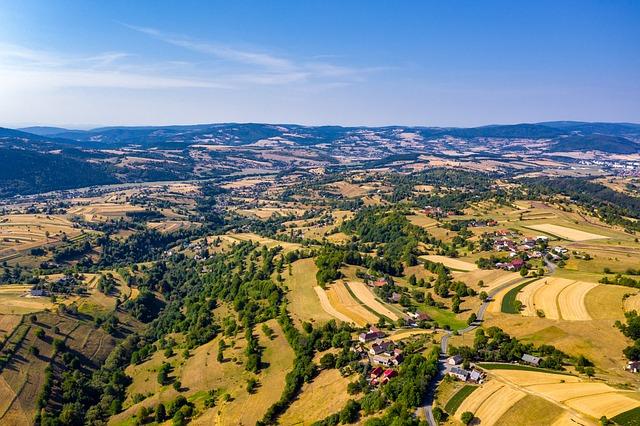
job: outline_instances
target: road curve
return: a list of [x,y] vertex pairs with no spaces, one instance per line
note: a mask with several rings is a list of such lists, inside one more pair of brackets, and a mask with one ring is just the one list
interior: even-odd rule
[[[427,421],[430,426],[437,426],[433,413],[433,402],[435,395],[435,391],[439,383],[444,377],[446,369],[446,361],[448,350],[448,341],[453,332],[449,331],[441,338],[441,351],[438,363],[438,373],[431,381],[423,398],[422,405],[416,409],[416,416],[422,409]],[[529,277],[521,277],[510,281],[495,288],[489,293],[487,298],[481,305],[477,313],[477,320],[465,328],[458,331],[458,335],[470,332],[479,327],[484,318],[484,315],[489,304],[498,293],[508,287],[521,284],[526,281],[532,279]]]

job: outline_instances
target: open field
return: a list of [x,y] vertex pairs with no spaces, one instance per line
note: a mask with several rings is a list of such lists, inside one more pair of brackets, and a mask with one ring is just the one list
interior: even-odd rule
[[314,290],[319,298],[322,309],[329,315],[335,318],[345,322],[352,323],[353,321],[350,317],[346,315],[334,308],[329,299],[326,291],[319,286],[315,286]]
[[585,302],[586,295],[593,289],[599,286],[600,284],[570,280],[562,278],[551,277],[538,280],[524,287],[517,297],[523,304],[523,309],[522,314],[526,316],[537,316],[541,312],[545,317],[550,319],[581,320],[588,320],[592,319]]
[[272,248],[277,246],[281,246],[285,252],[295,250],[301,247],[300,244],[284,242],[265,237],[262,237],[256,234],[248,233],[236,233],[234,234],[222,235],[221,238],[231,242],[232,243],[237,243],[243,241],[252,241],[265,246]]
[[420,257],[436,263],[442,263],[447,267],[455,270],[468,272],[469,271],[474,271],[478,269],[477,265],[473,263],[462,260],[455,258],[451,258],[446,256],[434,255],[428,255]]
[[34,297],[27,295],[32,287],[31,285],[2,285],[0,288],[0,314],[20,315],[53,308],[54,306],[49,297]]
[[311,383],[305,383],[299,396],[284,413],[279,420],[279,424],[284,425],[309,425],[316,421],[320,420],[333,413],[340,411],[352,396],[347,393],[347,386],[350,380],[341,376],[337,369],[323,370]]
[[79,216],[88,221],[104,221],[113,218],[118,218],[125,217],[128,213],[145,211],[144,207],[127,204],[101,203],[91,203],[90,205],[84,206],[78,206],[71,208],[68,212],[70,215]]
[[6,314],[0,314],[0,345],[4,340],[6,336],[10,335],[20,322],[22,318],[22,315]]
[[[603,319],[622,320],[624,317],[624,311],[640,308],[640,303],[634,307],[635,301],[640,302],[640,294],[637,289],[614,285],[598,285],[586,294],[585,299],[585,304],[589,313],[593,319]],[[629,297],[623,302],[624,295],[632,295]]]
[[587,232],[563,226],[551,224],[540,224],[536,225],[527,225],[526,228],[535,230],[560,237],[561,238],[572,241],[583,241],[608,238],[608,237],[601,235]]
[[315,322],[316,321],[328,321],[334,317],[324,310],[318,295],[314,287],[316,287],[316,276],[317,268],[313,258],[298,260],[292,264],[292,275],[284,274],[285,284],[288,288],[287,298],[289,302],[288,307],[294,320],[299,324],[305,321]]
[[605,377],[609,382],[624,383],[637,380],[637,376],[622,369],[626,362],[622,352],[629,343],[628,339],[613,328],[614,320],[568,321],[551,320],[546,318],[528,317],[517,315],[488,313],[485,318],[485,327],[496,326],[508,331],[509,334],[527,343],[532,343],[537,345],[548,344],[554,346],[568,354],[575,355],[582,354],[594,362],[598,368],[595,374],[599,377]]
[[[32,425],[36,409],[36,401],[44,383],[45,378],[44,371],[51,361],[54,351],[52,343],[54,338],[64,339],[66,344],[71,350],[76,351],[85,357],[86,366],[94,368],[102,364],[115,345],[115,340],[101,329],[95,329],[92,323],[81,321],[74,317],[64,316],[48,313],[37,313],[37,320],[35,324],[28,323],[21,325],[22,333],[15,332],[23,337],[17,345],[17,351],[0,374],[0,424],[15,425]],[[36,330],[41,328],[45,331],[45,339],[36,337]],[[29,350],[32,346],[38,348],[40,355],[33,355]],[[54,332],[54,327],[58,327],[58,332]],[[56,365],[55,370],[60,367]]]
[[193,224],[187,221],[173,220],[167,220],[169,221],[157,222],[150,222],[146,224],[150,229],[154,229],[166,233],[174,232],[183,229],[188,229]]
[[492,375],[496,376],[501,381],[507,384],[521,389],[526,392],[546,399],[559,404],[569,409],[573,409],[597,420],[604,415],[610,418],[640,406],[640,401],[632,391],[622,391],[602,383],[597,383],[563,375],[548,373],[512,370],[491,370]]
[[333,308],[350,319],[359,326],[363,326],[367,324],[374,324],[378,322],[378,317],[361,305],[359,301],[355,300],[350,294],[346,286],[341,280],[330,285],[326,293],[329,301]]
[[418,213],[406,217],[412,224],[426,228],[431,228],[439,224],[437,220],[427,216],[423,214],[419,214]]
[[518,401],[526,396],[525,392],[516,389],[496,380],[489,380],[465,398],[459,406],[456,412],[456,418],[459,419],[461,414],[467,411],[471,412],[480,420],[482,425],[492,425]]
[[73,224],[64,217],[52,215],[26,214],[13,214],[0,216],[0,261],[10,260],[29,250],[61,242],[64,236],[72,240],[80,237],[82,231],[78,228],[74,228]]
[[525,426],[551,425],[558,421],[563,421],[566,412],[567,418],[567,422],[562,424],[570,424],[570,414],[558,406],[548,401],[543,398],[531,395],[527,395],[518,401],[512,406],[508,410],[503,416],[501,416],[495,424],[499,426],[514,426],[512,425]]
[[346,284],[355,295],[357,299],[379,314],[388,318],[396,322],[400,317],[395,312],[391,310],[383,303],[378,300],[368,287],[367,285],[361,282],[350,282]]

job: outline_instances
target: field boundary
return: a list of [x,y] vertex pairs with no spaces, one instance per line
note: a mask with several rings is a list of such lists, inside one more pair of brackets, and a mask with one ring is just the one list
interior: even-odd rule
[[536,278],[518,285],[507,292],[503,297],[501,305],[501,312],[511,314],[518,314],[521,312],[515,309],[515,302],[517,298],[518,293],[526,286],[536,281],[541,278]]
[[446,403],[444,408],[447,413],[453,416],[455,413],[467,397],[472,393],[480,387],[473,385],[465,385],[452,396]]
[[614,416],[611,420],[623,426],[640,426],[640,406],[635,408],[627,411]]
[[575,376],[575,375],[565,371],[555,370],[542,368],[519,364],[501,363],[478,363],[477,365],[483,369],[492,370],[517,370],[539,372],[569,376]]

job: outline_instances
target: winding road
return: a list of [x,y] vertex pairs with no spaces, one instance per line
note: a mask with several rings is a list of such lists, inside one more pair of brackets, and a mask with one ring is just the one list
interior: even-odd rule
[[[448,341],[453,332],[449,331],[441,338],[441,351],[438,363],[438,371],[436,375],[431,381],[425,394],[421,406],[416,409],[416,416],[422,409],[430,426],[438,426],[433,414],[433,401],[435,397],[435,392],[439,383],[444,377],[447,370],[446,362],[448,349]],[[490,291],[487,298],[482,304],[478,310],[477,314],[477,320],[465,328],[458,331],[458,335],[470,332],[479,327],[484,318],[484,315],[489,304],[498,293],[506,288],[524,283],[526,281],[532,279],[529,277],[524,277],[515,279],[499,286]]]

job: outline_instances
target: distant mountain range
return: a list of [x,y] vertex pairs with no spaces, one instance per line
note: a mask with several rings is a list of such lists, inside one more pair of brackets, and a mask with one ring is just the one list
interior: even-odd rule
[[[190,125],[123,127],[106,127],[89,130],[77,130],[54,127],[30,127],[19,129],[0,128],[0,161],[13,166],[0,168],[0,196],[90,185],[98,183],[195,178],[216,176],[248,169],[282,170],[294,167],[309,167],[325,165],[355,164],[399,156],[427,154],[436,155],[491,155],[496,159],[505,154],[525,155],[593,151],[609,154],[640,154],[640,124],[557,121],[551,122],[485,126],[472,128],[387,126],[381,127],[307,126],[291,124],[227,123]],[[70,168],[83,172],[77,176]]]

